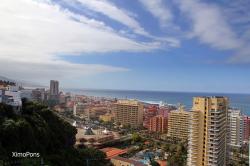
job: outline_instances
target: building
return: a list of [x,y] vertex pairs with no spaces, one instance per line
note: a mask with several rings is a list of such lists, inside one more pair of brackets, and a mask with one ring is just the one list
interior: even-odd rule
[[193,106],[191,116],[191,122],[189,139],[188,146],[188,153],[187,166],[226,166],[227,146],[227,129],[228,99],[225,97],[214,96],[216,97],[194,97],[193,102]]
[[5,96],[5,90],[1,90],[0,88],[0,103],[4,102],[5,98],[4,100]]
[[132,127],[137,127],[142,126],[143,120],[143,104],[136,100],[118,100],[114,105],[115,122],[120,124],[123,125],[129,125]]
[[133,160],[117,156],[116,156],[112,158],[111,159],[111,163],[115,166],[146,166],[146,165],[140,162]]
[[103,151],[102,152],[106,153],[107,158],[110,159],[116,156],[121,155],[125,153],[127,153],[128,149],[120,149],[111,147],[107,147],[99,150]]
[[165,105],[161,105],[158,110],[158,115],[161,115],[165,117],[168,117],[168,114],[172,111],[177,109],[175,106],[171,105],[167,104],[169,105],[166,104]]
[[[77,128],[76,141],[76,145],[81,145],[82,143],[87,146],[99,147],[106,143],[111,142],[118,138],[119,137],[114,137],[116,136],[112,133],[114,132],[106,131],[108,130],[93,129],[87,126],[85,126],[83,130],[83,128]],[[83,141],[84,140],[86,141]]]
[[178,110],[171,111],[168,115],[168,136],[171,137],[182,139],[188,139],[189,130],[190,112],[183,110],[185,109],[181,106]]
[[45,98],[45,88],[35,88],[37,89],[33,89],[32,92],[32,100],[38,102],[44,102]]
[[20,93],[22,100],[24,98],[30,101],[32,101],[32,89],[24,89],[20,90],[21,94]]
[[243,129],[244,127],[243,132],[243,139],[244,143],[248,143],[249,142],[250,130],[250,117],[245,115],[243,117]]
[[20,111],[22,106],[21,94],[20,91],[3,91],[2,89],[2,102],[6,104],[11,105],[15,111]]
[[166,117],[159,115],[158,116],[152,117],[150,120],[149,127],[149,131],[154,132],[166,133],[167,131],[168,123],[168,119]]
[[145,106],[144,111],[144,115],[143,126],[148,129],[149,129],[149,125],[150,121],[151,118],[157,115],[157,112],[159,107],[156,105],[147,105],[149,106]]
[[228,139],[228,144],[233,147],[241,147],[243,140],[243,117],[240,110],[233,109],[229,109],[228,112],[228,118],[229,128]]
[[53,96],[58,96],[59,94],[59,82],[55,80],[50,80],[50,95]]
[[90,107],[86,109],[86,114],[89,120],[90,119],[100,119],[98,118],[102,115],[104,115],[109,112],[108,108],[105,106],[88,106]]
[[59,82],[55,80],[51,80],[50,83],[49,96],[49,100],[48,104],[51,106],[54,106],[58,104],[59,102]]
[[85,107],[84,103],[78,102],[74,104],[73,109],[73,115],[75,116],[79,115],[77,116],[83,115],[85,111]]

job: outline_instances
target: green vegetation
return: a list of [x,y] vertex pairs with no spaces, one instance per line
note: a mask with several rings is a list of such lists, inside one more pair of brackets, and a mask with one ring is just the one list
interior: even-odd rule
[[[40,165],[42,159],[44,164],[54,166],[54,165],[59,166],[87,165],[92,166],[98,165],[102,166],[110,164],[106,159],[106,154],[96,149],[83,147],[82,149],[74,149],[76,129],[66,122],[61,119],[45,106],[38,103],[34,103],[23,100],[23,108],[19,114],[15,114],[10,105],[0,104],[0,160],[20,162],[24,165]],[[26,158],[12,158],[12,152],[20,152],[24,153],[26,152],[37,153],[41,154],[39,158],[30,159]],[[32,164],[29,162],[34,161]]]
[[142,141],[142,140],[141,136],[137,133],[133,133],[132,136],[132,144],[134,144],[134,143]]
[[168,160],[167,158],[168,165],[183,166],[187,165],[186,164],[187,154],[187,142],[180,142],[176,144],[168,144],[168,143],[164,145],[163,150],[164,148],[164,151],[168,153]]
[[153,166],[160,166],[160,164],[154,160],[152,159],[150,159],[150,165]]
[[231,166],[246,166],[250,165],[248,163],[248,145],[243,145],[243,146],[239,148],[235,147],[236,148],[231,147],[231,153],[232,153],[230,157],[230,159],[228,165]]

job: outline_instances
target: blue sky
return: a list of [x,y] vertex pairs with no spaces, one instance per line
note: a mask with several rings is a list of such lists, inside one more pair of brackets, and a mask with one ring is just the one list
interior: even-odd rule
[[77,0],[4,0],[0,5],[0,18],[2,22],[0,26],[0,75],[48,85],[49,79],[58,79],[62,87],[71,88],[118,89],[153,90],[176,91],[221,92],[250,93],[250,5],[247,0],[221,0],[215,1],[199,0]]

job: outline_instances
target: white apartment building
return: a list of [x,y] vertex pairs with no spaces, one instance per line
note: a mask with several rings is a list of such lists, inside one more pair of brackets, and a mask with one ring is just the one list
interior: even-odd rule
[[228,114],[229,132],[228,138],[229,138],[228,144],[231,146],[236,147],[241,147],[243,139],[243,118],[240,110],[236,109],[229,109]]

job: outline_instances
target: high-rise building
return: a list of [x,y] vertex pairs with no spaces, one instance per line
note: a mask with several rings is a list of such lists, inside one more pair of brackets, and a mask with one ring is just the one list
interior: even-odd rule
[[117,103],[114,104],[114,110],[115,118],[114,118],[116,123],[120,123],[122,125],[129,125],[132,127],[137,127],[142,126],[143,120],[143,104],[136,100],[118,100]]
[[230,146],[237,147],[241,147],[243,140],[243,117],[240,110],[233,109],[229,109],[228,112],[228,121],[229,125],[228,136],[229,140],[228,143]]
[[50,95],[53,96],[58,96],[59,94],[59,82],[55,80],[50,80]]
[[155,116],[157,115],[158,107],[160,106],[154,105],[147,105],[149,106],[145,106],[144,111],[144,115],[143,126],[148,129],[149,127],[150,119]]
[[191,115],[190,132],[188,146],[188,153],[187,166],[226,166],[227,146],[227,129],[228,99],[225,97],[214,96],[216,97],[194,97],[193,102],[193,106]]
[[149,130],[149,131],[156,132],[164,133],[167,132],[168,119],[166,117],[159,115],[151,118],[150,117]]
[[243,132],[243,139],[244,143],[248,143],[249,142],[250,130],[250,116],[248,116],[244,115],[243,118],[243,129],[244,127]]
[[55,80],[51,80],[50,83],[49,98],[49,104],[50,106],[54,106],[59,103],[59,82]]
[[0,89],[0,103],[4,102],[4,101],[5,93],[4,95],[5,91]]
[[168,133],[167,135],[171,137],[182,139],[188,139],[189,128],[190,116],[190,112],[186,111],[185,111],[183,107],[181,107],[177,110],[174,110],[169,113],[168,116]]
[[79,115],[77,116],[83,115],[85,111],[85,107],[86,107],[83,103],[79,102],[75,103],[74,102],[73,111],[73,115],[75,116]]
[[165,117],[168,117],[168,115],[172,110],[176,110],[176,108],[174,109],[166,106],[162,106],[160,107],[159,107],[158,111],[158,115],[161,115]]

